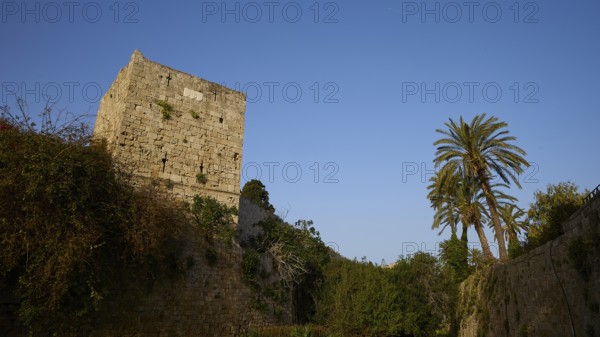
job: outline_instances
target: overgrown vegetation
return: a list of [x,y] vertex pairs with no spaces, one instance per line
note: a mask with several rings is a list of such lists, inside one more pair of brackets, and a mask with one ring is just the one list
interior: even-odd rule
[[328,329],[319,326],[309,325],[305,325],[301,326],[275,326],[255,328],[250,329],[243,337],[327,337],[332,336]]
[[173,110],[173,107],[168,102],[163,100],[160,100],[156,102],[157,104],[161,109],[162,119],[164,119],[166,120],[171,118]]
[[3,107],[0,116],[0,253],[0,290],[13,294],[17,303],[18,322],[34,335],[63,333],[75,327],[93,323],[130,306],[138,297],[151,290],[155,284],[168,281],[181,275],[194,262],[182,257],[182,235],[198,233],[212,239],[217,238],[231,241],[231,215],[236,211],[208,198],[197,197],[192,207],[166,198],[152,185],[135,190],[130,187],[127,176],[118,171],[103,143],[90,141],[88,127],[50,117],[51,109],[43,111],[44,127],[37,127],[27,114],[14,116],[8,107]]
[[527,233],[527,241],[525,245],[527,250],[531,250],[559,237],[563,232],[562,223],[568,219],[571,215],[583,205],[583,201],[587,191],[579,192],[578,187],[574,184],[570,182],[562,182],[555,185],[548,185],[546,191],[536,191],[534,195],[535,201],[530,206],[528,213],[528,217],[530,224],[529,230]]
[[392,268],[384,268],[365,261],[360,262],[343,260],[333,262],[326,274],[323,295],[318,308],[317,320],[343,336],[445,336],[450,333],[453,322],[453,303],[457,295],[454,276],[433,256],[423,253],[418,253],[411,257],[401,258]]
[[[194,262],[182,254],[182,236],[192,234],[205,244],[204,250],[209,266],[219,266],[216,242],[231,246],[234,242],[236,208],[222,204],[212,197],[196,196],[191,205],[175,202],[161,195],[158,188],[151,185],[141,190],[131,189],[126,176],[117,170],[103,143],[91,142],[87,127],[74,123],[57,126],[55,120],[47,116],[41,129],[25,114],[23,104],[17,117],[4,107],[0,116],[0,245],[0,288],[16,295],[20,321],[34,335],[64,331],[76,324],[92,323],[151,290],[154,285],[182,275]],[[459,300],[459,285],[473,272],[476,284],[492,261],[491,251],[468,250],[467,229],[472,226],[479,230],[485,225],[493,227],[508,242],[508,256],[513,257],[555,238],[562,233],[561,225],[582,203],[582,194],[570,183],[549,186],[546,193],[538,192],[525,220],[525,212],[514,205],[515,199],[505,193],[506,185],[489,183],[491,168],[462,168],[451,163],[465,154],[455,148],[448,150],[441,140],[437,160],[447,166],[431,181],[429,198],[436,211],[433,228],[451,229],[450,238],[442,243],[439,257],[423,253],[401,258],[389,268],[366,261],[350,261],[339,256],[324,244],[312,221],[300,219],[291,226],[275,214],[264,185],[253,179],[243,187],[241,194],[267,211],[268,217],[257,224],[259,230],[244,243],[241,268],[247,284],[255,290],[257,308],[278,317],[289,314],[296,323],[308,325],[251,329],[245,336],[455,336],[458,330],[460,310],[477,310],[484,321],[491,314],[476,305],[471,293]],[[589,279],[591,265],[587,252],[600,248],[598,231],[594,235],[576,240],[569,246],[569,257],[584,279]],[[456,133],[443,133],[449,136],[468,136],[473,127],[484,128],[488,136],[506,125],[481,118],[471,123],[448,124]],[[519,150],[515,150],[512,167],[526,164]],[[158,101],[164,117],[173,110],[167,102]],[[483,290],[491,294],[495,291],[496,280],[491,279]],[[197,181],[205,185],[206,176],[198,174]],[[527,234],[527,244],[518,241],[523,233]],[[501,151],[507,145],[493,143]],[[481,245],[488,240],[480,234]],[[502,174],[505,169],[493,167]],[[459,239],[459,223],[463,229]]]
[[2,125],[9,126],[0,131],[0,243],[0,284],[16,295],[19,301],[19,320],[32,331],[60,331],[74,319],[83,320],[90,319],[107,306],[110,299],[123,294],[126,289],[141,289],[179,269],[179,237],[186,220],[181,206],[161,197],[151,188],[137,192],[128,187],[126,179],[115,170],[112,160],[101,143],[86,144],[88,139],[85,133],[64,135],[42,134],[27,129],[4,118]]
[[237,215],[237,208],[232,206],[228,206],[221,203],[212,197],[206,196],[195,196],[191,208],[192,223],[204,234],[207,241],[211,243],[216,239],[230,246],[235,234],[235,224],[233,216]]
[[[312,221],[299,220],[292,226],[286,223],[280,218],[272,214],[268,218],[256,224],[262,229],[258,235],[243,243],[246,250],[243,259],[243,269],[246,276],[246,281],[256,290],[258,299],[265,297],[269,298],[277,304],[276,309],[285,311],[288,304],[293,304],[295,315],[294,320],[300,323],[306,323],[312,321],[316,308],[316,300],[324,275],[324,270],[330,261],[332,253],[321,240],[320,234],[314,227]],[[261,264],[260,255],[268,257],[271,264],[266,266]]]
[[[272,215],[257,225],[262,230],[246,243],[242,267],[249,283],[257,292],[257,298],[286,299],[286,295],[291,293],[296,314],[295,322],[316,324],[301,330],[297,327],[275,327],[251,330],[247,336],[454,336],[458,328],[456,312],[458,299],[458,286],[472,271],[480,267],[481,257],[470,255],[466,242],[455,237],[442,244],[441,259],[420,252],[411,257],[402,258],[389,269],[366,261],[351,261],[338,256],[324,245],[311,221],[300,220],[293,225],[286,224],[281,218]],[[252,182],[254,194],[263,205],[268,204],[268,196],[262,183]],[[260,260],[260,255],[269,257],[273,264],[271,269]],[[313,330],[315,326],[327,326],[328,330]],[[273,297],[277,294],[284,297]]]
[[201,173],[199,173],[196,175],[196,179],[199,184],[205,185],[208,181],[208,179],[205,174]]
[[265,186],[260,180],[254,179],[246,183],[243,187],[241,191],[241,196],[253,202],[260,207],[270,212],[274,212],[274,207],[270,204],[269,199],[269,194],[267,190],[266,192]]

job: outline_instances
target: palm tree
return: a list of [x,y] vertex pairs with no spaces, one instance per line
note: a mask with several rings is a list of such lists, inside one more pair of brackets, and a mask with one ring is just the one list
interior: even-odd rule
[[486,118],[485,114],[476,116],[468,125],[461,116],[459,124],[451,119],[445,124],[449,130],[435,130],[447,137],[440,139],[433,144],[437,146],[435,162],[436,167],[450,165],[461,168],[465,175],[474,179],[481,189],[486,200],[499,248],[500,261],[505,261],[508,257],[502,227],[500,221],[497,202],[492,190],[490,181],[493,174],[497,174],[507,185],[513,182],[520,188],[520,184],[515,174],[521,174],[529,164],[523,157],[526,153],[520,148],[509,143],[517,138],[508,135],[509,131],[503,129],[507,127],[506,122],[501,122],[495,117]]
[[459,220],[459,215],[455,203],[454,196],[458,181],[453,175],[447,175],[442,171],[436,173],[430,180],[432,183],[427,187],[430,191],[427,196],[430,201],[432,206],[436,211],[433,224],[431,229],[436,229],[442,226],[442,228],[438,235],[441,235],[446,228],[450,227],[453,236],[456,235],[457,224]]
[[481,198],[480,189],[473,179],[465,176],[460,167],[450,164],[445,166],[430,179],[432,183],[427,187],[430,191],[428,195],[433,207],[436,211],[433,224],[432,229],[438,228],[442,223],[443,225],[440,235],[448,225],[452,231],[452,238],[456,237],[457,222],[460,221],[463,229],[461,237],[461,241],[467,246],[468,242],[467,235],[468,226],[473,226],[478,236],[486,259],[494,259],[486,236],[482,224],[482,215],[487,216]]
[[485,258],[489,260],[495,259],[490,248],[489,243],[485,234],[483,224],[489,220],[483,203],[481,190],[476,182],[473,178],[463,175],[459,188],[457,190],[456,197],[457,207],[459,211],[461,221],[465,227],[472,226],[475,230],[478,236]]
[[509,247],[518,243],[518,235],[521,234],[521,230],[526,231],[528,227],[527,221],[519,220],[527,213],[513,204],[506,204],[499,207],[499,214],[501,218],[505,225],[504,229],[509,243]]

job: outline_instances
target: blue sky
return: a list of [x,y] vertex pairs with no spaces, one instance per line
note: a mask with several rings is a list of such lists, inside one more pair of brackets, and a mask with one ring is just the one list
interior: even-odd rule
[[[240,2],[229,1],[3,2],[0,14],[2,104],[14,104],[14,97],[8,93],[15,88],[26,98],[33,113],[41,108],[43,94],[61,98],[55,105],[76,113],[96,113],[99,99],[136,48],[150,59],[203,78],[247,91],[243,181],[260,177],[269,190],[272,203],[291,222],[301,218],[314,220],[324,239],[346,256],[390,261],[417,248],[434,251],[437,242],[446,239],[430,229],[433,213],[426,198],[426,188],[433,166],[435,130],[450,118],[487,113],[506,121],[532,165],[520,178],[524,189],[513,191],[523,208],[530,204],[534,190],[544,189],[547,184],[570,180],[584,188],[593,188],[600,183],[600,158],[597,154],[600,115],[595,101],[600,91],[600,21],[596,19],[600,3],[588,0],[571,3],[563,1],[528,2],[484,1],[463,2],[431,1],[272,1]],[[469,238],[476,244],[475,232]]]

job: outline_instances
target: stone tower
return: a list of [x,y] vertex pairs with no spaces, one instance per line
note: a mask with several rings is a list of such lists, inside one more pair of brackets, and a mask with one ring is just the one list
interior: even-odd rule
[[101,100],[94,129],[94,137],[106,139],[109,149],[116,161],[132,174],[136,185],[157,181],[181,200],[189,201],[197,194],[211,196],[226,204],[238,207],[239,202],[245,105],[245,94],[148,60],[136,49],[125,69],[121,69],[116,79]]

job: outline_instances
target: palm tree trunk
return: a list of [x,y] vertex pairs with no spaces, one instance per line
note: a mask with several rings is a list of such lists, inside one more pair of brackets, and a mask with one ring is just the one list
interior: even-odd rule
[[494,257],[489,246],[489,244],[484,232],[483,227],[480,221],[478,220],[473,223],[473,225],[479,238],[485,258],[488,260],[492,260],[495,258]]
[[467,225],[463,223],[462,228],[461,241],[465,242],[466,244],[468,241],[468,237],[467,235],[468,227]]
[[495,236],[498,243],[499,249],[499,253],[500,261],[504,261],[508,260],[508,256],[505,242],[504,235],[496,205],[496,201],[494,196],[491,192],[491,190],[487,179],[481,179],[481,186],[488,205],[494,228]]
[[455,236],[456,236],[456,221],[454,217],[453,210],[453,204],[450,202],[447,203],[449,211],[448,216],[448,220],[451,227],[452,235]]
[[508,231],[509,239],[508,238],[509,245],[513,244],[518,241],[517,234],[512,231]]

